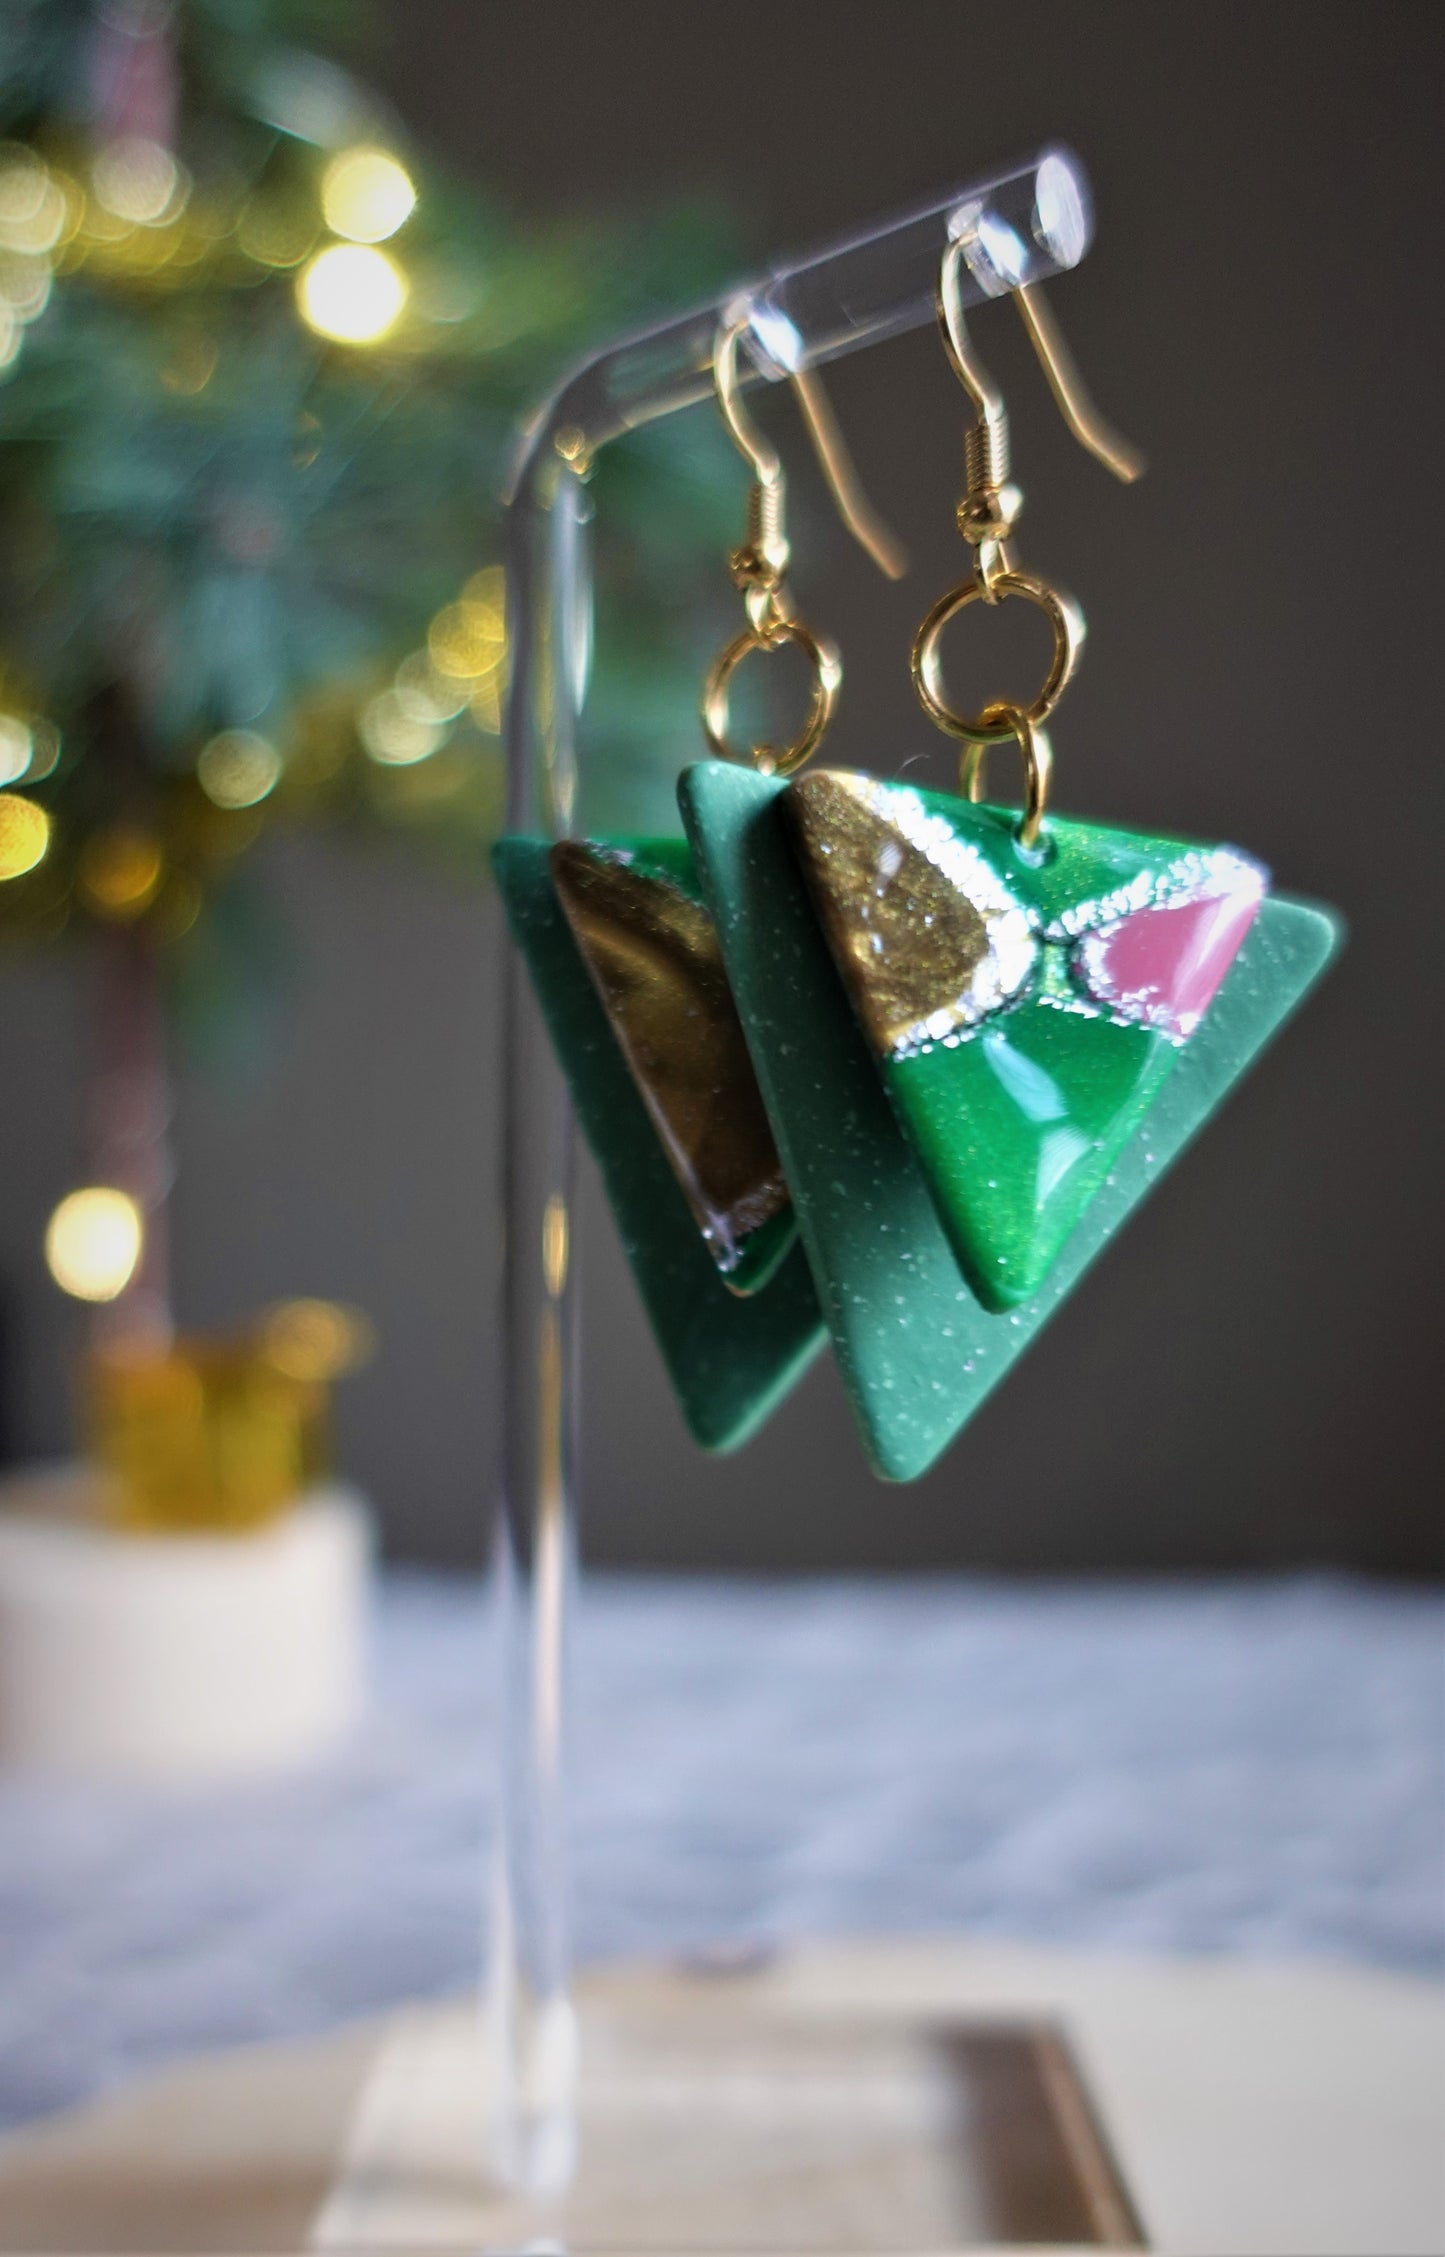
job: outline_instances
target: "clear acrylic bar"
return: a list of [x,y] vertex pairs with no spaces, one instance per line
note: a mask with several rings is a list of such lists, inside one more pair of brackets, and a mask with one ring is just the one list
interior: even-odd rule
[[[518,956],[509,950],[502,1069],[505,1226],[500,1321],[503,1361],[501,1488],[493,1561],[494,1633],[498,1660],[500,1760],[489,1966],[489,2047],[494,2078],[490,2165],[501,2182],[541,2194],[561,2189],[574,2169],[576,2041],[570,1991],[565,1775],[568,1628],[577,1573],[574,1511],[576,1282],[572,1246],[574,1128],[567,1097]],[[1004,175],[965,184],[878,228],[743,282],[681,317],[606,346],[576,369],[525,430],[509,496],[507,567],[511,671],[506,727],[509,830],[556,838],[573,830],[580,729],[592,646],[586,471],[602,447],[629,430],[708,396],[719,319],[748,316],[749,381],[774,381],[933,320],[940,263],[951,238],[967,233],[966,305],[1057,275],[1082,259],[1092,234],[1088,181],[1072,153],[1053,147]]]

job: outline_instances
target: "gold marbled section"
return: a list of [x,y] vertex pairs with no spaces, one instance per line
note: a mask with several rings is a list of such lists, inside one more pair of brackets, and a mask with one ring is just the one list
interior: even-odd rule
[[832,951],[868,1037],[880,1057],[889,1056],[978,1021],[991,981],[991,907],[981,907],[960,890],[959,882],[900,828],[889,793],[870,777],[849,771],[815,771],[796,779],[785,797],[809,886]]
[[550,868],[557,895],[685,1196],[723,1275],[737,1269],[743,1241],[789,1204],[789,1194],[726,976],[715,930],[705,910],[679,888],[609,851],[569,840],[551,849]]

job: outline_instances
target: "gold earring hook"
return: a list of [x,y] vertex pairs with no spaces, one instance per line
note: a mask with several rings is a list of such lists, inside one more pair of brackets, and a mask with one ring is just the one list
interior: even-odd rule
[[[1076,667],[1086,630],[1081,612],[1059,589],[1019,567],[1009,546],[1024,497],[1010,479],[1010,435],[1004,397],[973,349],[964,315],[962,277],[970,237],[962,232],[952,238],[942,261],[939,286],[939,321],[951,364],[978,411],[965,436],[965,491],[957,510],[957,524],[976,556],[973,576],[939,599],[920,626],[911,655],[912,676],[923,708],[940,728],[972,747],[963,764],[964,794],[974,798],[982,787],[982,747],[1017,734],[1032,780],[1023,831],[1029,844],[1037,834],[1048,792],[1048,758],[1031,750],[1042,727]],[[1042,688],[1027,707],[994,700],[974,715],[957,711],[948,703],[941,675],[940,638],[949,621],[977,601],[994,606],[1014,597],[1044,610],[1054,630],[1054,656]],[[1118,476],[1129,481],[1142,471],[1142,458],[1099,417],[1038,291],[1019,288],[1020,313],[1065,420],[1074,437]]]
[[[844,525],[887,578],[900,579],[908,569],[907,552],[867,498],[822,382],[814,371],[795,370],[789,378],[825,480]],[[784,476],[778,451],[751,420],[742,405],[737,349],[751,325],[751,316],[745,316],[721,328],[714,356],[714,386],[721,413],[735,444],[752,469],[757,486],[777,498],[776,509],[768,510],[780,535]]]
[[821,380],[813,370],[793,371],[791,383],[823,474],[845,526],[886,577],[896,581],[905,576],[909,568],[908,551],[872,506],[862,488],[853,460]]
[[745,545],[730,559],[734,578],[746,593],[763,589],[776,600],[792,554],[785,530],[786,483],[779,453],[743,409],[737,359],[740,339],[749,324],[746,316],[719,327],[713,358],[714,393],[727,430],[753,474]]
[[[957,511],[957,526],[975,553],[974,576],[940,598],[921,624],[910,656],[914,683],[925,710],[941,729],[966,743],[961,782],[965,796],[976,800],[982,793],[986,746],[1014,736],[1024,756],[1029,792],[1019,835],[1026,847],[1036,842],[1048,797],[1052,758],[1042,728],[1077,665],[1085,633],[1083,615],[1063,592],[1016,565],[1009,542],[1024,499],[1010,479],[1009,427],[1003,396],[974,351],[964,319],[962,273],[970,238],[962,232],[953,237],[943,258],[939,288],[939,321],[951,363],[979,412],[965,435],[965,492]],[[1028,706],[994,699],[974,715],[951,708],[943,690],[939,645],[943,630],[958,614],[979,600],[994,606],[1013,597],[1043,609],[1054,629],[1054,657],[1043,686]],[[1144,459],[1098,414],[1036,285],[1014,288],[1021,316],[1065,422],[1080,444],[1126,483],[1141,475]]]
[[1056,319],[1038,284],[1025,284],[1012,293],[1025,328],[1066,425],[1077,441],[1123,483],[1133,483],[1145,473],[1146,456],[1102,417],[1085,386]]
[[[743,593],[747,626],[718,656],[705,679],[702,706],[703,730],[712,752],[721,759],[751,760],[762,773],[787,775],[803,765],[819,744],[831,720],[842,678],[841,660],[834,644],[818,637],[796,616],[784,580],[791,554],[785,528],[785,479],[778,451],[755,426],[742,407],[737,355],[740,341],[751,320],[747,316],[719,326],[713,357],[714,389],[725,424],[753,474],[744,544],[729,558],[733,580]],[[731,680],[742,661],[754,653],[772,653],[790,644],[800,650],[813,676],[809,713],[797,738],[784,747],[759,742],[740,752],[728,738]],[[861,499],[844,447],[825,409],[821,426],[805,392],[800,394],[828,482],[845,520],[871,550],[866,528],[870,514]]]
[[[1146,468],[1144,455],[1107,422],[1093,402],[1039,284],[1027,284],[1010,291],[1062,417],[1074,438],[1122,482],[1133,483]],[[992,457],[1002,461],[1002,474],[995,483],[1005,483],[1008,467],[1007,418],[1002,396],[972,348],[964,315],[960,272],[968,256],[968,237],[958,235],[950,244],[943,261],[940,289],[941,326],[954,370],[972,397],[990,437]]]
[[738,345],[750,325],[750,317],[745,315],[720,325],[716,338],[713,359],[713,379],[716,398],[729,433],[760,484],[773,485],[782,480],[781,459],[775,447],[755,425],[742,406],[738,361]]

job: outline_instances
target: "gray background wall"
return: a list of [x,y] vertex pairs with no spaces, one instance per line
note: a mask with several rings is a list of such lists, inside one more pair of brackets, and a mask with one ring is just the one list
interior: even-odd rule
[[[524,208],[598,207],[701,190],[735,197],[749,257],[832,234],[1057,136],[1081,150],[1097,188],[1098,244],[1053,300],[1098,397],[1151,456],[1148,479],[1116,489],[1066,439],[1006,310],[980,318],[977,337],[1013,403],[1027,555],[1082,596],[1092,628],[1085,665],[1054,730],[1063,806],[1240,842],[1269,860],[1282,884],[1341,903],[1354,927],[1350,951],[1324,990],[930,1478],[904,1491],[870,1481],[831,1371],[818,1370],[744,1458],[712,1464],[688,1447],[590,1178],[586,1219],[585,1522],[594,1557],[743,1567],[954,1564],[1100,1568],[1331,1561],[1415,1571],[1437,1561],[1435,1127],[1436,780],[1438,411],[1438,8],[1431,4],[1159,6],[1156,0],[737,10],[393,0],[385,81],[413,126]],[[342,1401],[343,1448],[400,1553],[459,1561],[480,1556],[491,1459],[496,919],[486,899],[394,850],[311,840],[269,850],[303,966],[289,1041],[264,1084],[182,1090],[175,1225],[182,1320],[205,1327],[289,1291],[343,1294],[374,1314],[382,1352]],[[953,525],[964,403],[928,332],[841,364],[831,389],[870,485],[913,547],[913,576],[889,590],[839,541],[799,557],[799,593],[845,646],[849,682],[831,753],[886,770],[922,750],[940,783],[950,764],[910,702],[905,657],[916,617],[961,568]],[[83,970],[56,962],[0,970],[0,1244],[12,1456],[63,1446],[68,1313],[45,1283],[37,1248],[45,1214],[78,1167]],[[775,426],[807,488],[795,427],[778,401]]]

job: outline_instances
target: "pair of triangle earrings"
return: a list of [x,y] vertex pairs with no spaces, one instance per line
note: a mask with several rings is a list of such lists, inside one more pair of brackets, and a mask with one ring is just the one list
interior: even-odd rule
[[[782,463],[742,410],[737,355],[747,316],[720,324],[713,367],[720,411],[753,472],[747,536],[730,560],[747,623],[709,671],[702,713],[711,759],[684,769],[678,786],[684,837],[498,841],[493,857],[500,888],[685,1418],[703,1447],[730,1450],[750,1437],[830,1340],[870,1462],[880,1477],[907,1481],[931,1465],[1322,972],[1339,939],[1331,913],[1272,893],[1261,865],[1237,851],[1050,815],[1052,760],[1044,725],[1076,666],[1084,623],[1073,601],[1016,562],[1011,541],[1023,497],[1010,481],[1008,418],[964,327],[961,276],[973,246],[966,225],[952,240],[940,273],[939,319],[953,365],[975,405],[958,518],[974,567],[925,617],[911,654],[915,686],[929,718],[964,746],[958,797],[841,769],[802,773],[830,723],[843,673],[836,650],[798,619],[788,593]],[[938,660],[941,631],[965,607],[1015,600],[1041,608],[1054,631],[1053,665],[1030,706],[995,700],[971,715],[949,706]],[[803,732],[790,746],[733,747],[727,734],[731,679],[744,658],[799,648],[814,685]],[[1067,423],[1084,445],[1126,480],[1143,467],[1089,404],[1035,286],[1014,293]],[[793,378],[844,520],[894,577],[902,560],[863,502],[816,379]],[[987,748],[1014,742],[1027,779],[1021,811],[983,799]]]

